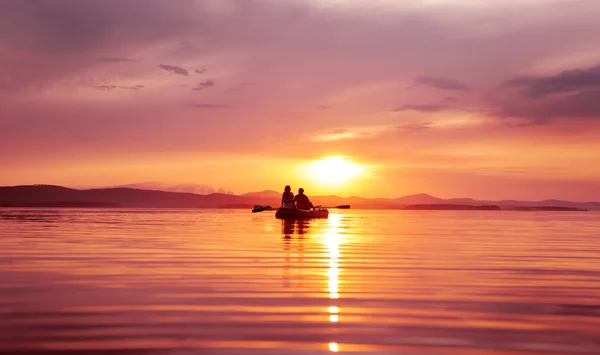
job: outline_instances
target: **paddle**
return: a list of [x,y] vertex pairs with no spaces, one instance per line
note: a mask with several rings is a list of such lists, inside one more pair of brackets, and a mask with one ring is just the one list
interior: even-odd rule
[[[266,211],[267,210],[276,210],[276,208],[274,208],[268,205],[267,206],[255,205],[253,210],[252,208],[253,213]],[[350,209],[350,205],[341,205],[329,207],[323,207],[319,205],[320,206],[314,206],[314,208],[318,208],[335,209]]]
[[318,208],[335,209],[350,209],[350,205],[341,205],[329,207],[323,207],[320,205],[312,207],[314,208]]

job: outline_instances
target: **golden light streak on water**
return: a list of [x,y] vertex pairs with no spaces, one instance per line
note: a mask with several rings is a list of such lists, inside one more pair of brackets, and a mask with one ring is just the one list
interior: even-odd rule
[[[340,232],[341,220],[341,216],[337,214],[331,214],[329,217],[329,221],[327,233],[325,235],[329,256],[328,286],[329,296],[331,300],[339,300],[339,267],[340,251],[341,237]],[[329,308],[329,315],[330,323],[339,323],[339,308],[335,305],[331,305]],[[335,352],[339,352],[339,344],[333,341],[329,346],[330,351]]]
[[339,345],[337,343],[333,342],[328,344],[329,350],[332,352],[338,352],[339,350]]

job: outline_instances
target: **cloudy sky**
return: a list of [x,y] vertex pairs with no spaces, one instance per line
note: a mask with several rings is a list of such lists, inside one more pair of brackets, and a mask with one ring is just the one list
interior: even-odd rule
[[[0,6],[0,185],[42,183],[81,187],[109,186],[149,182],[170,186],[197,186],[243,192],[303,185],[312,193],[389,197],[424,192],[441,197],[600,200],[600,7],[595,0],[431,0],[409,1],[375,0],[89,0],[4,0]],[[303,164],[325,156],[342,156],[365,167],[365,174],[340,186],[321,186],[302,174]]]

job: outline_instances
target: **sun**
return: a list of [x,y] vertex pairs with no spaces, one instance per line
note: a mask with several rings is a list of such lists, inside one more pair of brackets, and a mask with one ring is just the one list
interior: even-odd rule
[[308,175],[322,183],[332,184],[335,183],[343,183],[364,173],[364,169],[358,164],[348,161],[343,157],[333,156],[335,157],[327,157],[311,163],[308,168]]

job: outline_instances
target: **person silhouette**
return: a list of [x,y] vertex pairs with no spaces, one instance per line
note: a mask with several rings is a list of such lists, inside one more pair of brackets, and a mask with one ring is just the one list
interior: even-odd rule
[[295,205],[295,198],[293,192],[291,192],[291,188],[289,185],[285,186],[283,194],[282,192],[281,207],[283,208],[296,208]]
[[314,207],[312,203],[310,201],[307,195],[304,194],[304,190],[303,188],[299,188],[298,193],[295,197],[296,204],[296,208],[305,210],[309,210]]

